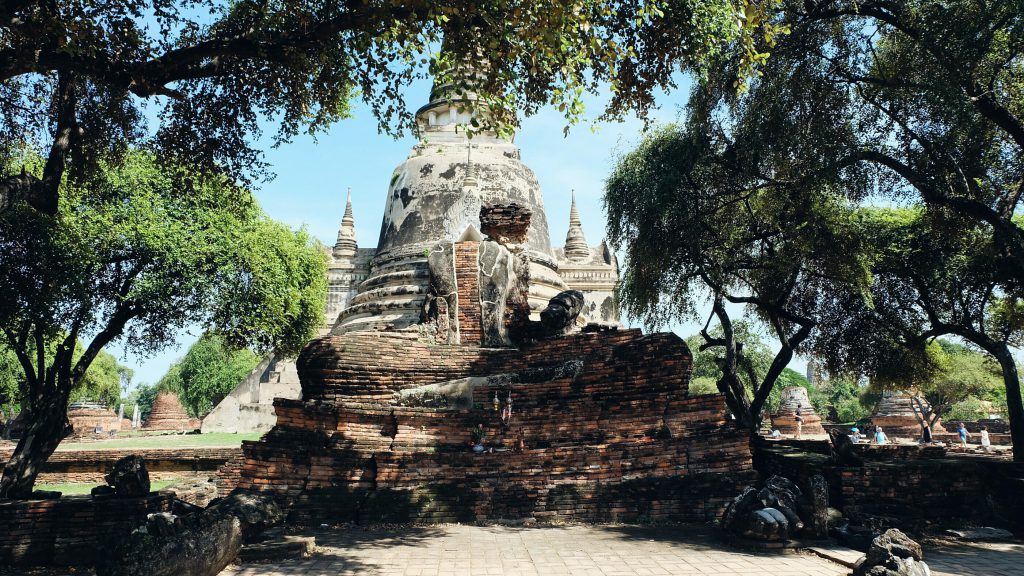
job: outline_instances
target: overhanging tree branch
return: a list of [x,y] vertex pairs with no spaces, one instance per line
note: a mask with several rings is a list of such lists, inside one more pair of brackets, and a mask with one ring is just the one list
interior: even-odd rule
[[881,1],[858,2],[848,7],[832,8],[833,1],[824,2],[805,2],[805,13],[799,16],[805,21],[828,20],[843,16],[864,18],[868,17],[889,25],[917,41],[931,55],[935,62],[954,78],[970,103],[978,110],[980,114],[998,126],[1010,136],[1019,148],[1024,149],[1024,123],[1006,107],[995,100],[990,92],[976,79],[965,74],[965,71],[951,65],[951,60],[942,48],[931,42],[914,23],[902,15],[900,6],[893,3]]

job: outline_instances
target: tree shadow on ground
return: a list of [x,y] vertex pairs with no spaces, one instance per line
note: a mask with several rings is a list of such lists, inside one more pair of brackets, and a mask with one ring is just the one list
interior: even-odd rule
[[299,528],[293,534],[315,537],[317,550],[313,555],[304,558],[275,561],[265,564],[243,564],[236,567],[234,571],[225,571],[224,576],[254,576],[274,573],[319,575],[370,574],[383,571],[386,567],[360,557],[363,551],[375,549],[386,549],[395,550],[405,547],[414,547],[425,541],[446,536],[447,532],[441,527],[385,527],[342,526],[329,528]]
[[[415,547],[425,541],[444,537],[450,534],[443,528],[430,526],[393,528],[384,526],[375,527],[345,526],[330,528],[299,528],[289,534],[315,537],[317,549],[312,555],[306,557],[237,564],[231,565],[221,573],[225,576],[253,576],[272,573],[301,574],[372,574],[383,568],[360,557],[359,552],[371,549],[395,549],[403,547]],[[0,567],[0,576],[93,576],[95,572],[93,568],[79,567]]]
[[445,537],[449,533],[441,526],[409,526],[396,528],[384,526],[347,526],[333,529],[309,529],[301,530],[302,535],[315,536],[317,547],[333,549],[350,550],[359,550],[389,548],[400,546],[415,546],[427,540]]
[[663,542],[685,544],[696,549],[727,549],[727,545],[719,538],[716,530],[710,527],[699,525],[605,525],[593,527],[614,536],[622,540]]

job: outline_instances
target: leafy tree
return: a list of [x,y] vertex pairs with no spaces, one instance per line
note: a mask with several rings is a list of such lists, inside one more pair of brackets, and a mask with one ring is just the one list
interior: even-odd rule
[[109,407],[116,408],[121,402],[122,394],[126,392],[134,373],[132,369],[119,364],[114,356],[101,350],[86,371],[84,376],[72,392],[68,400],[72,402],[82,399],[87,399],[100,402]]
[[954,406],[970,399],[980,403],[979,397],[1000,386],[1001,380],[999,369],[989,358],[967,347],[945,340],[937,340],[940,351],[939,369],[933,377],[918,386],[912,402],[916,415],[923,426],[931,427]]
[[247,349],[235,349],[228,346],[223,337],[209,333],[204,335],[190,347],[185,356],[169,369],[166,379],[161,379],[161,384],[177,392],[184,406],[193,417],[200,418],[206,414],[242,381],[260,362],[261,357]]
[[[605,205],[609,216],[608,233],[611,242],[624,250],[625,257],[620,296],[625,313],[655,327],[674,319],[696,319],[696,310],[711,294],[712,312],[722,330],[715,337],[705,328],[701,347],[722,349],[720,388],[740,425],[755,431],[776,381],[817,322],[805,309],[835,281],[862,285],[866,274],[857,235],[853,234],[846,200],[813,181],[789,184],[795,176],[823,162],[815,142],[793,138],[790,149],[779,155],[776,173],[767,177],[761,170],[761,159],[748,157],[729,143],[760,131],[764,119],[728,126],[717,123],[718,115],[698,89],[693,90],[685,126],[669,126],[648,136],[637,149],[620,158],[606,184]],[[741,341],[725,304],[744,304],[778,341],[779,349],[761,376],[744,364]],[[753,383],[753,393],[748,400],[743,380]],[[850,254],[849,258],[835,259],[836,252]]]
[[855,423],[868,418],[872,413],[872,409],[864,404],[863,397],[854,397],[852,398],[844,398],[837,401],[834,405],[836,412],[836,421],[842,423]]
[[943,417],[947,422],[968,421],[972,421],[987,418],[989,411],[985,410],[986,404],[981,400],[975,397],[970,397],[952,405]]
[[126,413],[129,417],[134,418],[134,410],[136,405],[138,405],[140,414],[140,422],[148,419],[152,409],[156,396],[162,388],[158,385],[153,385],[145,383],[140,383],[125,397]]
[[[772,357],[771,351],[753,325],[745,320],[739,320],[734,323],[734,332],[738,340],[743,343],[744,361],[755,374],[763,375],[771,365]],[[705,347],[701,349],[705,342],[703,336],[698,333],[685,338],[693,356],[692,378],[709,378],[716,382],[722,375],[721,365],[721,358],[717,350]],[[710,330],[710,336],[715,337],[722,337],[722,329],[719,325]]]
[[[115,357],[105,351],[101,350],[87,370],[84,377],[76,385],[69,397],[69,403],[86,399],[100,402],[112,408],[120,404],[122,394],[130,383],[133,373],[131,369],[118,363]],[[18,355],[3,342],[0,342],[0,405],[6,406],[10,403],[16,403],[26,383],[24,370],[18,359]],[[49,342],[45,348],[48,362],[56,350],[56,342]],[[78,341],[74,354],[74,359],[79,358],[85,349]],[[30,356],[34,354],[34,343],[30,348]]]
[[719,393],[717,386],[717,378],[707,377],[701,376],[703,377],[695,377],[691,378],[688,388],[688,393],[693,396],[700,395],[715,394]]
[[[737,98],[731,87],[740,52],[726,52],[701,87],[724,125],[757,121],[764,127],[751,137],[738,137],[732,142],[739,154],[759,158],[763,175],[790,179],[818,181],[856,200],[872,195],[904,202],[914,199],[935,212],[962,216],[991,234],[999,259],[998,277],[1019,289],[1024,275],[1024,229],[1015,218],[1021,206],[1024,183],[1021,167],[1024,139],[1024,11],[1020,0],[979,3],[968,0],[914,0],[853,2],[846,0],[791,1],[785,3],[778,20],[789,28],[790,35],[778,38],[769,58],[748,92]],[[794,138],[810,143],[823,154],[817,170],[787,171]]]
[[862,388],[855,379],[840,375],[834,375],[822,381],[817,387],[815,408],[823,415],[830,415],[838,422],[855,422],[871,416],[872,401],[865,402],[864,394],[867,390]]
[[[690,143],[648,165],[651,171],[666,170],[664,195],[683,189],[688,202],[701,205],[686,189],[692,185],[718,192],[732,181],[735,202],[720,204],[727,209],[742,200],[742,190],[754,191],[750,211],[792,235],[805,236],[804,227],[819,226],[811,215],[795,222],[775,219],[760,195],[807,204],[830,202],[845,209],[879,199],[920,208],[910,220],[893,211],[888,233],[867,233],[866,246],[834,245],[831,260],[862,269],[860,274],[825,274],[836,283],[818,292],[823,298],[797,298],[791,310],[824,326],[851,327],[859,322],[862,329],[817,330],[837,366],[875,365],[866,371],[906,380],[926,376],[935,370],[925,353],[927,342],[941,335],[957,336],[979,347],[1000,362],[1017,458],[1024,458],[1024,411],[1018,373],[1010,348],[1020,337],[1024,271],[1024,228],[1020,214],[1024,182],[1024,11],[1019,0],[988,2],[917,0],[851,2],[846,0],[794,1],[787,1],[776,21],[791,33],[780,37],[748,90],[737,94],[733,81],[745,55],[742,49],[723,52],[694,89],[682,143]],[[646,225],[662,233],[671,230],[675,213],[651,211]],[[715,229],[748,232],[753,239],[762,229],[740,220],[727,220]],[[839,238],[863,238],[862,232],[845,224]],[[679,264],[652,253],[654,266]],[[660,239],[670,246],[675,240],[668,234]],[[638,198],[656,194],[637,190]],[[875,241],[888,234],[889,243]],[[693,162],[706,155],[711,161]]]
[[177,394],[181,392],[182,385],[180,359],[174,362],[169,366],[167,371],[154,386],[158,391],[171,391]]
[[[42,175],[10,174],[0,185],[0,212],[22,197],[50,213],[57,209],[58,188],[65,178],[76,184],[102,175],[101,163],[145,141],[144,106],[159,110],[156,139],[161,155],[200,171],[227,170],[231,179],[247,183],[264,175],[267,168],[252,145],[263,119],[280,124],[275,141],[284,143],[299,133],[319,133],[350,113],[349,100],[357,95],[370,107],[384,129],[400,131],[413,123],[401,95],[411,80],[431,73],[442,83],[478,93],[496,125],[513,125],[516,112],[531,113],[550,103],[574,120],[582,113],[581,94],[607,83],[613,92],[607,115],[618,116],[628,110],[647,112],[658,89],[673,87],[673,74],[681,68],[698,67],[726,41],[738,40],[757,56],[752,35],[774,36],[774,23],[762,16],[774,2],[741,5],[731,0],[645,0],[625,3],[608,0],[448,1],[318,1],[112,0],[96,3],[9,0],[0,5],[0,157],[26,142],[47,159]],[[735,17],[740,6],[747,6],[748,18]],[[465,62],[474,62],[475,73],[465,75]]]
[[[747,322],[739,321],[734,324],[734,331],[737,341],[743,343],[740,361],[741,368],[740,379],[744,386],[744,393],[748,401],[754,394],[757,388],[772,365],[774,356],[762,338]],[[685,339],[694,356],[689,391],[692,396],[719,392],[717,383],[722,377],[722,359],[715,348],[706,346],[706,342],[701,334],[696,334]],[[779,375],[765,403],[764,409],[771,413],[779,406],[782,388],[797,386],[807,389],[813,402],[816,397],[814,389],[803,375],[787,367]],[[716,327],[708,334],[713,338],[721,338],[723,333],[722,327]]]
[[[53,216],[20,205],[0,214],[0,294],[0,328],[26,374],[21,403],[30,423],[0,479],[0,498],[29,496],[38,470],[68,431],[66,408],[70,394],[80,383],[103,347],[118,339],[126,349],[146,354],[164,347],[185,324],[207,325],[234,344],[295,354],[321,324],[326,287],[326,267],[322,248],[303,231],[297,233],[268,219],[249,196],[220,180],[197,175],[193,194],[180,195],[168,168],[159,167],[150,154],[132,153],[121,169],[104,168],[103,178],[87,188],[70,187]],[[47,341],[55,342],[52,357],[41,351]],[[85,344],[80,357],[74,353],[80,337]]]
[[14,404],[18,398],[20,385],[23,379],[23,372],[16,355],[9,349],[6,346],[0,345],[0,408],[5,409],[10,405]]
[[[869,298],[854,291],[835,290],[830,299],[819,302],[819,319],[823,327],[810,344],[833,370],[868,374],[875,386],[904,389],[916,387],[931,391],[941,410],[970,394],[983,379],[968,355],[947,353],[935,339],[944,335],[956,336],[981,350],[997,363],[1007,396],[1007,411],[1016,454],[1019,442],[1024,440],[1024,406],[1021,402],[1019,372],[1009,348],[1020,344],[1024,335],[1024,304],[1009,284],[999,277],[1000,263],[1005,257],[990,231],[961,218],[913,209],[873,209],[860,211],[861,232],[875,249]],[[967,379],[958,383],[947,378],[946,364],[954,361]],[[948,400],[935,383],[944,383],[956,391]]]

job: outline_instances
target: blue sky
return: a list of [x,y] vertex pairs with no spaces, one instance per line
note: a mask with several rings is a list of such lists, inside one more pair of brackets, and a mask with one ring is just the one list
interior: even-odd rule
[[[405,159],[416,140],[410,136],[398,139],[377,132],[377,123],[366,107],[359,105],[354,108],[354,117],[334,125],[329,133],[316,138],[302,137],[278,148],[265,147],[266,157],[277,177],[255,192],[267,214],[294,227],[304,226],[324,243],[332,246],[343,212],[347,187],[351,187],[358,243],[362,247],[376,246],[389,178],[396,166]],[[522,151],[522,160],[536,172],[543,192],[553,246],[562,246],[567,230],[571,192],[574,188],[587,242],[597,244],[604,236],[605,221],[601,205],[603,183],[617,155],[632,148],[642,138],[643,122],[633,117],[621,123],[574,126],[567,138],[563,136],[564,119],[555,109],[545,109],[536,115],[525,119],[515,141]],[[177,344],[150,358],[124,354],[116,345],[110,351],[136,371],[135,382],[156,382],[166,371],[172,361],[184,354],[190,344],[198,337],[199,329],[180,333]],[[659,107],[651,115],[659,123],[675,121],[685,103],[689,83],[681,78],[680,88],[658,98]],[[406,97],[412,111],[426,102],[430,83],[423,81],[410,85]],[[587,98],[588,112],[595,117],[600,112],[603,96],[597,95]],[[699,327],[689,322],[672,328],[683,337],[695,332]]]

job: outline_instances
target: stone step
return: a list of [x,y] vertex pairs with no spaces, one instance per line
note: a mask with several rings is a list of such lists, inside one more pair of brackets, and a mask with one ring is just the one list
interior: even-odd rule
[[252,562],[304,557],[312,554],[315,548],[315,537],[284,536],[277,539],[244,545],[239,554],[239,562]]
[[835,562],[848,568],[855,568],[856,564],[864,555],[862,552],[844,547],[838,544],[833,543],[805,547],[807,548],[803,548],[825,559]]

